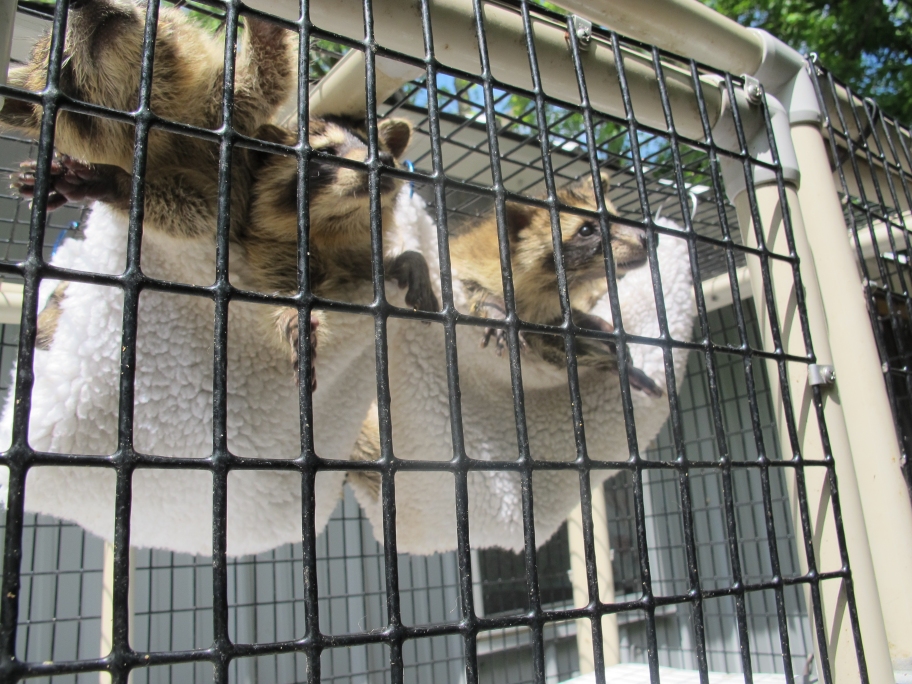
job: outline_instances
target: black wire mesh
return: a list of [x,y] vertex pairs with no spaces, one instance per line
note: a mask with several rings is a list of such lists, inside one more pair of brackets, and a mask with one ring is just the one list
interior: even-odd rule
[[[681,505],[673,473],[652,470],[647,476],[648,523],[651,529],[649,554],[655,561],[659,594],[685,593],[687,575],[681,524]],[[720,590],[731,582],[731,555],[724,530],[724,487],[718,472],[694,468],[689,476],[693,493],[696,556],[703,587]],[[738,549],[746,582],[766,582],[773,576],[769,561],[767,530],[764,521],[763,497],[759,478],[748,470],[733,473],[732,496],[738,534]],[[616,599],[636,597],[640,585],[633,496],[628,473],[606,482]],[[704,359],[693,354],[681,389],[681,404],[684,448],[705,461],[719,458],[710,419],[712,413]],[[725,433],[733,460],[741,462],[757,459],[756,443],[746,405],[748,391],[736,357],[717,358]],[[746,598],[752,663],[756,672],[783,672],[778,645],[775,597],[769,591],[749,593]],[[707,608],[709,669],[736,673],[740,668],[735,606],[726,600],[711,602]],[[770,493],[783,574],[800,575],[800,564],[790,516],[788,488],[784,471],[778,470],[771,474]],[[693,620],[681,610],[664,614],[658,622],[662,647],[659,655],[662,666],[695,668],[686,636]],[[813,649],[808,624],[801,619],[806,613],[804,594],[794,585],[785,588],[785,603],[794,662],[801,663],[799,674],[809,672]],[[762,429],[773,458],[779,459],[769,382],[765,373],[758,373],[756,391]],[[738,334],[734,312],[729,308],[709,313],[710,326],[727,342],[736,343]],[[667,460],[674,457],[674,439],[667,424],[647,453],[648,459]],[[647,650],[644,630],[630,629],[626,644],[631,662]],[[747,330],[752,341],[759,337],[753,307],[745,306]]]
[[812,72],[819,99],[824,110],[831,166],[839,181],[838,188],[863,281],[874,335],[883,366],[884,379],[892,409],[902,456],[902,471],[912,495],[912,347],[910,295],[912,247],[912,155],[910,129],[883,113],[874,101],[860,98],[815,60]]
[[[679,608],[688,616],[694,665],[705,682],[712,662],[714,619],[735,624],[736,662],[725,664],[750,680],[755,668],[772,666],[796,682],[810,648],[794,620],[802,601],[799,588],[808,587],[823,681],[831,682],[819,592],[822,581],[845,581],[862,680],[867,682],[844,543],[841,569],[816,568],[802,470],[822,466],[831,475],[833,506],[839,506],[832,461],[782,460],[766,418],[756,361],[767,360],[779,370],[775,382],[788,403],[787,365],[814,359],[808,337],[806,358],[762,349],[740,299],[737,271],[748,254],[761,259],[766,284],[773,259],[792,264],[798,293],[801,289],[796,257],[742,245],[717,165],[721,156],[743,162],[755,227],[759,225],[751,169],[764,164],[749,157],[736,110],[741,150],[724,149],[713,143],[700,77],[721,77],[732,99],[739,80],[597,29],[594,36],[613,52],[625,117],[607,116],[589,104],[578,39],[571,24],[566,30],[579,84],[581,105],[546,96],[538,72],[534,41],[526,40],[534,87],[524,90],[496,81],[489,65],[481,0],[474,4],[481,74],[446,69],[434,56],[430,4],[420,3],[426,58],[419,61],[376,44],[370,2],[364,4],[365,40],[325,32],[310,23],[306,4],[299,22],[276,21],[314,50],[301,50],[298,110],[307,122],[307,81],[319,77],[350,47],[364,52],[372,217],[373,285],[379,304],[346,308],[374,316],[382,459],[362,468],[380,472],[384,513],[384,552],[373,557],[383,581],[369,592],[343,598],[374,604],[377,624],[331,627],[338,610],[322,588],[334,582],[333,559],[345,565],[351,555],[333,556],[333,524],[364,526],[348,499],[326,535],[317,540],[313,519],[314,486],[319,471],[353,469],[353,463],[324,461],[313,449],[308,363],[301,363],[301,456],[288,464],[253,464],[230,453],[227,441],[227,312],[231,301],[268,301],[231,286],[227,271],[231,151],[235,145],[271,149],[232,132],[233,62],[239,17],[254,12],[233,2],[206,13],[226,30],[222,129],[213,133],[161,120],[149,109],[157,4],[147,13],[139,108],[126,114],[74,101],[58,90],[68,2],[55,6],[47,89],[36,95],[3,85],[0,93],[43,105],[42,134],[33,154],[37,162],[36,193],[27,240],[15,233],[20,219],[9,220],[9,250],[0,265],[4,279],[24,281],[13,444],[0,461],[9,471],[0,638],[4,680],[107,671],[117,683],[133,678],[231,681],[245,668],[269,679],[258,663],[284,661],[290,680],[323,681],[362,657],[366,671],[393,682],[439,675],[486,681],[493,642],[514,641],[519,681],[554,681],[573,672],[572,657],[555,671],[549,650],[579,618],[590,620],[596,673],[603,672],[602,616],[641,616],[643,653],[653,681],[659,681],[661,616]],[[609,215],[604,197],[598,197],[601,232],[607,236],[609,218],[646,229],[661,333],[658,339],[632,337],[620,324],[614,263],[606,258],[630,454],[627,463],[598,462],[587,453],[576,367],[576,338],[591,335],[573,325],[559,238],[553,242],[564,321],[550,328],[521,322],[516,317],[505,226],[498,220],[506,315],[505,319],[520,455],[510,466],[524,482],[525,547],[520,580],[528,604],[503,617],[476,607],[477,566],[469,547],[467,471],[494,467],[469,458],[462,448],[456,326],[490,324],[454,309],[447,235],[492,206],[502,218],[506,201],[547,191],[604,167],[615,171],[610,193],[620,216]],[[211,561],[141,551],[131,570],[129,517],[133,471],[164,462],[134,449],[132,416],[138,299],[144,288],[207,297],[215,302],[212,456],[176,466],[208,470],[213,477],[213,556]],[[26,531],[41,524],[23,510],[28,468],[63,463],[111,468],[117,475],[111,655],[31,659],[18,645]],[[437,587],[453,611],[415,623],[414,603],[401,586],[412,569],[396,551],[395,476],[424,466],[396,459],[390,418],[386,328],[389,316],[427,320],[445,329],[453,437],[458,549],[452,555],[456,573]],[[124,303],[118,449],[110,457],[38,453],[28,445],[28,431],[39,283],[50,276],[122,288]],[[48,263],[48,245],[57,241],[46,205],[55,116],[61,108],[117,117],[136,126],[128,258],[125,273],[115,276],[67,272]],[[216,282],[212,287],[178,286],[151,278],[140,270],[143,182],[150,129],[164,128],[217,141],[221,150]],[[411,148],[415,172],[394,171],[427,197],[439,228],[443,310],[436,314],[394,311],[385,303],[379,201],[380,171],[376,120],[394,112],[414,120],[418,137]],[[235,562],[225,557],[228,471],[254,467],[292,468],[302,474],[302,546]],[[520,331],[545,330],[564,338],[576,440],[576,460],[558,464],[534,460],[525,437]],[[549,468],[579,473],[589,600],[585,607],[560,606],[564,584],[550,579],[536,549],[532,508],[532,473]],[[605,604],[599,600],[589,481],[590,471],[607,469],[629,479],[637,580],[627,581],[624,601]],[[687,241],[695,283],[726,275],[733,297],[734,337],[709,319],[701,287],[696,288],[699,326],[694,341],[672,339],[667,330],[656,246],[660,237]],[[649,454],[637,442],[626,355],[633,344],[659,345],[664,352],[671,420],[658,450]],[[653,562],[646,489],[676,497],[677,505],[661,515],[676,520],[683,574],[667,587]],[[314,296],[308,284],[307,168],[313,156],[305,124],[293,153],[299,166],[299,294],[269,301],[294,304],[303,314],[337,305]],[[652,60],[668,130],[644,125],[633,110],[624,65],[631,53]],[[685,435],[684,400],[674,378],[673,351],[695,351],[710,424],[700,440]],[[690,73],[706,139],[684,139],[675,129],[664,73],[671,68]],[[147,610],[129,611],[129,583],[164,572],[172,585],[195,583],[193,605],[176,606],[174,594],[159,608],[149,589]],[[427,73],[385,102],[376,101],[376,56],[420,66]],[[719,524],[726,528],[720,556],[700,539],[704,508],[693,501],[703,477],[717,483]],[[291,603],[267,602],[273,632],[250,629],[261,603],[243,592],[259,592],[261,568],[295,587]],[[805,574],[793,555],[782,482],[793,477],[803,529]],[[533,17],[564,23],[561,14],[523,3],[504,3],[521,18],[528,38]],[[744,393],[727,406],[718,391],[722,371],[743,374]],[[779,632],[759,663],[752,640],[758,618]],[[192,644],[169,641],[182,610],[194,624]],[[746,533],[738,480],[750,481],[748,506],[757,524]],[[764,571],[756,577],[744,572],[749,554],[762,554]],[[300,315],[301,358],[310,354],[307,315]],[[291,610],[287,633],[278,632],[278,611]],[[660,212],[683,225],[679,231],[654,221]],[[704,552],[726,569],[718,575],[705,567]],[[779,335],[774,305],[767,301],[773,335]],[[740,429],[733,435],[731,410],[740,415]],[[826,443],[818,391],[814,404]],[[792,435],[796,418],[788,406],[787,417]],[[543,202],[556,219],[557,203]],[[807,330],[802,300],[799,319]]]

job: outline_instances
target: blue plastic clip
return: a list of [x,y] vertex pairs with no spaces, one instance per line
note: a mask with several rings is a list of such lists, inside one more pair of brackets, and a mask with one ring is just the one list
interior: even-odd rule
[[57,250],[66,238],[69,232],[78,230],[81,224],[77,221],[72,221],[70,225],[60,231],[51,249],[51,257],[53,257]]
[[[404,160],[404,165],[410,172],[414,172],[415,168],[413,163],[409,160]],[[415,186],[413,180],[410,184],[410,197],[414,197],[414,190]]]

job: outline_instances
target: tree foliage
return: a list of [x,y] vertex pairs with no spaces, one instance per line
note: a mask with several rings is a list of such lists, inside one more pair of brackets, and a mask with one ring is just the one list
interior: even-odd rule
[[824,65],[861,95],[872,97],[886,112],[907,124],[912,122],[912,0],[701,0],[707,5],[744,25],[765,29],[804,54],[816,52]]

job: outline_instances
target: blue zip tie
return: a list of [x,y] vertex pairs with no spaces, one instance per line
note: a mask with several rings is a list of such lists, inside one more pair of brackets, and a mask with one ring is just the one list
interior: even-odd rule
[[[415,168],[413,163],[409,160],[404,160],[404,165],[410,172],[414,172]],[[414,196],[414,191],[415,185],[413,181],[410,181],[410,198]]]
[[52,247],[51,253],[51,257],[53,257],[57,250],[62,244],[70,231],[74,231],[80,229],[80,223],[77,221],[72,221],[70,225],[60,231]]

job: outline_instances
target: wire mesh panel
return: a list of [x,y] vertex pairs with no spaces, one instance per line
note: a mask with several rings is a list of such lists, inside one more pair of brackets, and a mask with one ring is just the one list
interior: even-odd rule
[[[605,617],[615,615],[627,638],[626,659],[645,661],[651,681],[660,682],[660,662],[708,672],[780,672],[788,683],[807,673],[812,649],[821,681],[832,682],[820,586],[841,584],[860,678],[867,678],[820,389],[797,415],[788,370],[815,361],[789,216],[782,216],[786,248],[767,246],[757,203],[756,171],[785,193],[768,111],[761,102],[745,108],[742,80],[525,2],[416,3],[405,13],[367,1],[343,33],[345,7],[303,4],[281,18],[235,3],[196,3],[182,14],[165,4],[126,11],[106,0],[68,0],[54,6],[51,34],[32,55],[31,76],[2,87],[5,122],[38,138],[19,188],[32,196],[27,238],[21,235],[23,203],[7,197],[10,249],[0,261],[3,278],[24,282],[14,397],[6,406],[9,436],[0,464],[8,471],[0,636],[2,678],[110,676],[113,681],[477,681],[558,682],[579,673],[578,629],[590,630],[596,681],[606,680]],[[53,508],[112,541],[110,654],[91,649],[23,651],[30,527],[42,480],[66,469],[85,506]],[[101,307],[107,317],[68,358],[95,344],[109,374],[44,411],[45,360]],[[51,259],[57,204],[76,197],[96,201],[89,223],[109,214],[121,246],[93,262],[90,246]],[[625,500],[608,523],[615,545],[615,599],[601,599],[591,495],[606,483]],[[820,566],[816,556],[805,474],[825,472],[839,546],[837,567]],[[129,36],[134,61],[113,61],[129,92],[103,98],[77,78],[85,60],[102,71],[111,45]],[[354,64],[365,91],[355,93],[362,120],[309,117],[310,106],[333,101],[332,82]],[[793,287],[805,352],[784,351],[771,273],[784,268]],[[565,518],[581,505],[587,602],[574,602]],[[395,245],[388,230],[391,200],[409,204],[430,228]],[[762,343],[742,298],[745,264],[754,261],[770,343]],[[741,170],[749,211],[739,226],[720,168]],[[797,436],[800,419],[814,424],[825,458],[806,459]],[[773,161],[750,154],[745,130],[752,126],[768,135]],[[423,44],[388,44],[389,16],[397,16]],[[648,303],[648,321],[636,321],[622,292],[638,283],[632,299]],[[295,416],[264,410],[255,401],[291,397]],[[83,410],[95,395],[104,395],[117,418]],[[95,554],[97,539],[54,521],[60,539],[72,532]],[[710,316],[707,302],[718,296],[732,304],[726,319]],[[337,251],[336,220],[361,229]],[[772,426],[768,390],[785,408],[784,425]],[[186,389],[194,410],[176,410],[164,400]],[[343,429],[334,419],[363,400],[363,410]],[[290,123],[280,119],[280,80],[292,105]],[[421,284],[433,289],[434,305],[408,299]],[[75,428],[44,443],[43,435],[71,418]],[[283,42],[297,47],[296,73],[282,55]],[[83,560],[79,577],[95,577],[99,568]],[[262,362],[283,377],[248,372]],[[180,62],[186,46],[197,48],[189,66]],[[416,415],[436,429],[415,430]],[[338,373],[342,352],[355,359]]]
[[[680,501],[673,476],[660,471],[648,473],[644,493],[650,552],[655,554],[654,579],[664,592],[682,592],[686,566],[680,519]],[[726,539],[723,509],[724,491],[718,473],[696,468],[691,474],[697,558],[703,584],[709,588],[723,588],[729,581],[731,561]],[[628,474],[606,482],[616,599],[636,597],[639,585],[633,491]],[[732,494],[739,534],[738,541],[745,579],[766,582],[771,576],[760,481],[748,472],[738,472],[734,476]],[[681,390],[682,421],[685,447],[704,453],[703,460],[717,459],[711,421],[712,416],[704,360],[693,354]],[[744,401],[747,390],[736,359],[724,359],[719,362],[719,395],[722,400],[725,430],[733,459],[741,462],[756,458],[754,438]],[[777,640],[776,600],[768,591],[748,594],[748,608],[751,656],[757,672],[783,672]],[[728,600],[710,603],[706,612],[709,667],[714,671],[739,672],[735,608]],[[694,669],[692,617],[678,608],[658,614],[661,665]],[[770,491],[783,572],[792,576],[800,573],[784,473],[773,472]],[[796,674],[810,674],[813,651],[803,592],[793,585],[784,591],[794,662],[803,663]],[[641,663],[646,651],[644,623],[634,620],[621,627],[622,660]],[[756,390],[762,429],[779,459],[767,375],[758,373]],[[736,341],[737,327],[732,309],[727,308],[709,313],[710,327],[730,342]],[[667,424],[646,456],[651,459],[665,459],[674,442]],[[750,338],[757,340],[755,315],[751,306],[744,306]]]
[[818,63],[813,70],[818,95],[825,111],[831,164],[838,186],[863,282],[874,334],[883,365],[884,379],[892,408],[902,455],[902,470],[908,485],[912,487],[909,454],[912,446],[912,376],[909,365],[912,358],[912,329],[910,325],[910,209],[912,205],[912,164],[909,129],[887,115],[872,100],[860,98]]

